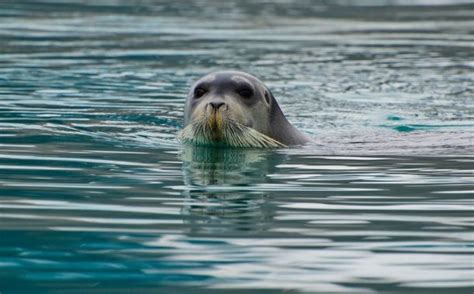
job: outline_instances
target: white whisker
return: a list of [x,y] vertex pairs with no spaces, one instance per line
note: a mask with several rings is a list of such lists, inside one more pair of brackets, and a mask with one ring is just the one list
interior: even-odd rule
[[206,117],[200,117],[187,126],[180,132],[179,137],[184,143],[188,143],[196,145],[215,145],[222,144],[231,147],[256,148],[273,148],[286,147],[285,145],[263,134],[252,128],[246,126],[232,119],[228,118],[223,123],[222,137],[220,141],[213,141],[212,131],[206,121]]

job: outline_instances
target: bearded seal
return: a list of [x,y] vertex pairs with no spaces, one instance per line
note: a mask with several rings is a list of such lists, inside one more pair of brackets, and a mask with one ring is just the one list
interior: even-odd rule
[[233,147],[268,148],[284,147],[304,144],[310,141],[308,137],[291,125],[284,115],[272,93],[259,79],[247,73],[236,71],[218,71],[207,75],[201,78],[191,87],[185,104],[184,121],[184,128],[180,135],[182,141],[196,145],[220,145]]

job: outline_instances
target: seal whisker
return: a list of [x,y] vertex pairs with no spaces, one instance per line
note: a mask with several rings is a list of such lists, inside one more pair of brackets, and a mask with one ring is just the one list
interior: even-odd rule
[[246,126],[231,118],[227,118],[223,121],[222,128],[222,136],[221,141],[216,141],[212,138],[210,127],[205,118],[201,117],[184,128],[179,135],[180,139],[185,142],[200,145],[213,145],[217,143],[221,143],[233,147],[245,147],[249,148],[253,147],[268,148],[286,147],[285,145],[251,128]]

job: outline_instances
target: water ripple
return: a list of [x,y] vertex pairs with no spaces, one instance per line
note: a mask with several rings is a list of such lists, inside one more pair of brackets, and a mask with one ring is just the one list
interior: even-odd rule
[[[21,0],[0,2],[0,293],[154,292],[173,293],[292,292],[381,293],[472,293],[472,263],[473,220],[472,215],[474,134],[473,7],[471,1],[424,0],[250,1],[138,1]],[[244,150],[184,147],[177,141],[188,86],[198,77],[210,71],[229,68],[251,72],[267,83],[290,122],[313,137],[315,142],[305,147],[276,150]]]

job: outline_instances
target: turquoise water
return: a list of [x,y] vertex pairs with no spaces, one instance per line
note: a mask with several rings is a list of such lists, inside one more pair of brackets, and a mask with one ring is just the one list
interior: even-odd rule
[[[472,293],[474,289],[473,226],[474,152],[474,4],[470,1],[210,1],[1,1],[0,14],[0,294],[11,293],[356,293]],[[201,75],[217,69],[239,69],[255,74],[271,88],[291,123],[315,138],[315,143],[303,148],[272,150],[244,150],[183,147],[175,138],[181,128],[184,101],[188,86]]]

